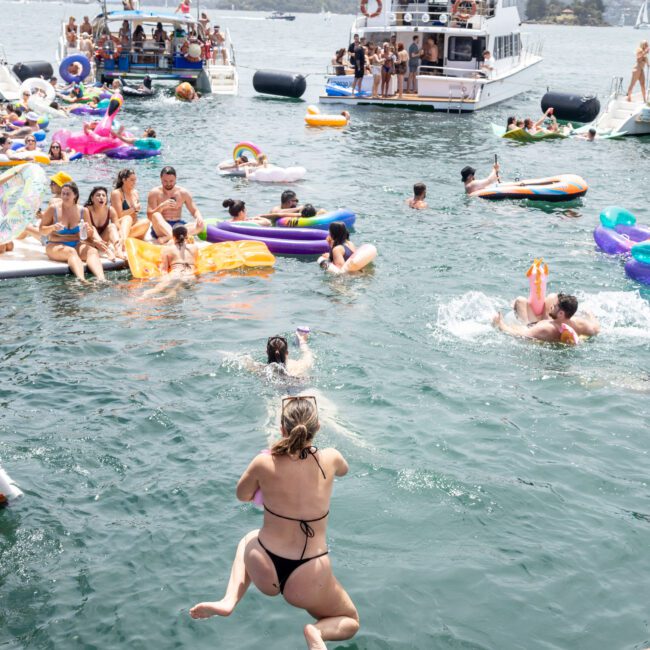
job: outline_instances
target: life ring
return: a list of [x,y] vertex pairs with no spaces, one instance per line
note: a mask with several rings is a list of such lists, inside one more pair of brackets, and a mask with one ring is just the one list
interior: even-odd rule
[[21,85],[19,91],[21,95],[26,91],[30,92],[30,95],[35,95],[34,90],[42,91],[45,97],[44,98],[43,103],[49,106],[50,103],[56,99],[55,90],[52,85],[45,80],[45,79],[33,77],[25,80]]
[[[90,74],[91,70],[90,62],[86,56],[79,54],[66,57],[61,63],[59,69],[59,75],[68,83],[81,83]],[[77,75],[72,75],[68,70],[71,65],[77,63],[81,65],[81,73]]]
[[[476,0],[455,0],[452,9],[452,16],[456,19],[462,22],[466,22],[477,13],[477,5]],[[465,8],[469,5],[469,9]]]
[[202,47],[198,42],[193,41],[191,42],[186,40],[183,44],[180,50],[186,60],[190,62],[195,63],[201,61]]
[[[94,53],[97,58],[104,59],[109,59],[111,58],[117,60],[121,55],[123,47],[119,39],[113,35],[103,35],[96,45]],[[105,47],[109,41],[112,43],[112,50]]]
[[367,8],[368,0],[361,0],[360,10],[362,14],[368,18],[374,18],[380,15],[382,11],[383,5],[382,0],[376,0],[377,5],[377,9],[373,13],[369,13]]

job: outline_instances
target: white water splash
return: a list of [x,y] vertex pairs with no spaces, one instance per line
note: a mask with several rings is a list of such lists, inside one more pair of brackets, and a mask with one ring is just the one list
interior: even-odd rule
[[598,292],[600,293],[580,296],[580,309],[592,313],[600,321],[602,333],[627,338],[631,337],[635,338],[650,339],[650,304],[636,292]]
[[438,309],[438,316],[435,325],[427,324],[427,326],[434,331],[434,335],[441,337],[452,336],[466,341],[479,339],[492,331],[492,319],[502,306],[500,302],[480,292],[472,291],[451,300],[448,304],[441,304]]

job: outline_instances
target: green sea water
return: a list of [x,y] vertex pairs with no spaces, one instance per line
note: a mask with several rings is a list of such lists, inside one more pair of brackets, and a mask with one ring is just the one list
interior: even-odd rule
[[[223,198],[242,198],[253,214],[276,205],[281,188],[217,177],[215,167],[240,140],[253,140],[279,165],[304,165],[308,178],[295,186],[300,199],[328,208],[347,207],[359,215],[353,241],[374,243],[380,252],[373,271],[357,277],[325,277],[314,263],[282,257],[268,274],[206,275],[174,297],[154,302],[138,300],[145,288],[126,271],[111,275],[108,285],[81,286],[69,276],[0,282],[0,461],[26,492],[24,500],[0,513],[0,648],[181,648],[302,648],[306,613],[251,590],[231,618],[192,622],[187,610],[198,601],[222,597],[238,539],[261,524],[260,512],[235,500],[234,485],[246,465],[276,429],[280,397],[298,389],[317,394],[324,424],[317,444],[337,446],[350,462],[351,472],[335,485],[328,536],[334,570],[360,611],[362,629],[352,641],[329,644],[331,648],[471,650],[640,649],[650,645],[648,399],[650,388],[650,293],[626,278],[620,261],[596,253],[591,235],[602,207],[621,203],[648,224],[648,140],[556,141],[523,146],[495,139],[489,122],[504,123],[508,114],[536,115],[545,88],[606,94],[611,76],[629,73],[639,35],[631,29],[529,27],[545,41],[545,59],[527,93],[475,115],[435,114],[356,108],[346,130],[309,130],[303,124],[306,103],[316,100],[322,79],[312,74],[305,103],[256,97],[251,86],[252,70],[260,66],[316,74],[347,41],[351,17],[300,15],[294,23],[262,20],[262,14],[210,13],[233,32],[242,81],[239,97],[209,97],[194,105],[179,104],[169,96],[125,104],[121,122],[135,131],[152,124],[165,143],[162,159],[135,163],[141,197],[156,184],[161,164],[173,164],[206,217],[221,216]],[[490,327],[491,314],[527,291],[526,268],[540,255],[550,264],[550,289],[572,292],[602,320],[601,336],[573,350],[545,347],[507,338]],[[586,198],[568,207],[470,201],[463,196],[459,170],[468,163],[487,173],[496,152],[505,179],[578,172],[590,183]],[[78,18],[93,7],[1,3],[6,26],[2,39],[11,61],[54,57],[59,21],[72,11]],[[266,337],[310,324],[316,361],[311,378],[299,387],[251,374],[239,363],[244,354],[262,360]],[[81,161],[68,167],[86,197],[92,185],[110,183],[120,166],[118,161]],[[403,204],[416,180],[428,183],[430,210],[414,213]]]

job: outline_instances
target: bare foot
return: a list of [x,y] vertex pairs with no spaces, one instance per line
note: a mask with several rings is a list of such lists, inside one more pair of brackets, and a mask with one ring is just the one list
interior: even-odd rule
[[229,616],[234,609],[235,604],[230,601],[223,600],[214,602],[203,602],[196,605],[190,609],[190,616],[195,619],[202,619],[211,617],[216,615],[223,616]]
[[327,646],[323,640],[320,632],[316,626],[311,624],[307,624],[304,628],[304,635],[307,641],[308,646],[309,650],[327,650]]

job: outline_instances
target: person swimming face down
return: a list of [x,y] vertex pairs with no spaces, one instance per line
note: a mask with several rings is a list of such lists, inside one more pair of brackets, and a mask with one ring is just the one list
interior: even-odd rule
[[306,449],[311,447],[314,438],[320,427],[316,402],[316,398],[312,396],[287,397],[283,401],[281,420],[281,429],[283,437],[272,446],[271,453],[276,456],[301,454]]
[[281,365],[285,365],[288,357],[288,346],[286,338],[279,336],[272,336],[267,341],[266,351],[267,353],[267,364],[276,363]]

